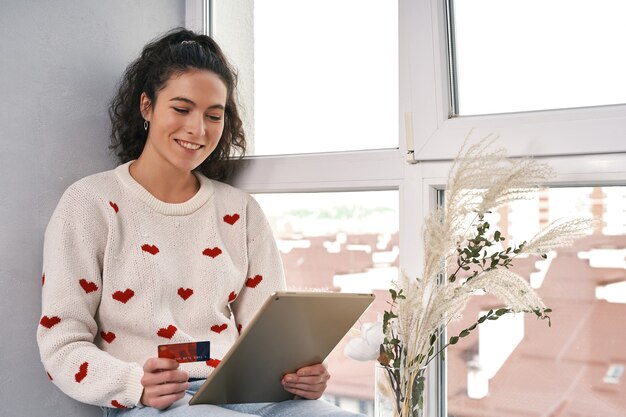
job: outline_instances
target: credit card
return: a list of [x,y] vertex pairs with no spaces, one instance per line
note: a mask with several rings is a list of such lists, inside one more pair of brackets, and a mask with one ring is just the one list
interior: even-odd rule
[[193,342],[158,345],[158,358],[168,358],[173,359],[180,363],[203,361],[210,359],[210,341],[202,341],[198,342]]

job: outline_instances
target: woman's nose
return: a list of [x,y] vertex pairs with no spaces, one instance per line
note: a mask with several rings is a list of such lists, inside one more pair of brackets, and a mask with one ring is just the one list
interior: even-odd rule
[[187,123],[186,127],[187,133],[195,137],[199,137],[203,136],[205,132],[204,117],[201,113],[200,115],[191,115],[187,119]]

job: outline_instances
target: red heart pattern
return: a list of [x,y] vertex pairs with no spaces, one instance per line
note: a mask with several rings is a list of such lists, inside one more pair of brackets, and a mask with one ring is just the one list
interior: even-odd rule
[[222,251],[219,247],[216,247],[212,248],[207,248],[202,251],[203,255],[213,258],[217,257],[218,256],[222,253]]
[[75,379],[77,383],[79,383],[87,376],[88,370],[88,362],[85,362],[80,365],[79,371],[75,375]]
[[[113,299],[125,304],[136,294],[132,289],[128,288],[123,291],[115,291],[112,295]],[[164,328],[160,328],[157,333],[157,336],[168,339],[172,339],[178,330],[176,326],[171,324]],[[81,278],[78,283],[87,295],[98,290],[98,285],[94,282]],[[88,376],[89,362],[83,362],[74,376],[77,383],[80,383]],[[49,329],[61,322],[61,318],[57,316],[43,316],[40,321],[41,325]],[[257,275],[247,278],[245,283],[248,288],[256,288],[263,279],[262,275]],[[203,250],[202,255],[215,258],[223,253],[219,247],[209,247]],[[194,293],[193,288],[184,288],[182,287],[178,289],[178,295],[185,301],[189,299]],[[155,245],[149,244],[142,244],[141,250],[155,256],[160,252],[159,248]],[[242,217],[237,213],[224,215],[223,220],[230,225],[234,225]],[[116,333],[101,331],[100,334],[103,340],[110,344],[116,339]],[[228,323],[211,326],[211,331],[219,334],[228,328]],[[219,359],[211,358],[206,361],[207,366],[214,368],[218,366],[221,362]],[[232,290],[228,296],[228,303],[231,303],[237,299],[238,293]],[[125,409],[126,407],[116,400],[112,400],[111,405],[116,408]],[[109,200],[109,204],[116,214],[119,213],[119,206],[115,203]],[[242,325],[238,324],[236,327],[240,334],[242,330]],[[45,272],[42,275],[42,287],[45,283]],[[48,371],[46,372],[49,379],[54,380]]]
[[166,328],[160,328],[158,332],[157,331],[157,335],[164,338],[171,339],[174,335],[176,333],[177,329],[174,325],[170,325]]
[[261,275],[257,275],[252,278],[248,278],[246,281],[246,286],[250,288],[256,288],[259,283],[263,280],[263,277]]
[[206,364],[211,367],[215,368],[219,365],[221,361],[217,359],[211,358],[210,359],[206,361]]
[[126,409],[127,407],[121,404],[116,400],[112,400],[111,403],[112,406],[119,409]]
[[178,289],[178,294],[182,299],[186,301],[193,293],[193,289],[189,288],[185,288],[187,289],[181,287],[181,288]]
[[103,340],[104,340],[109,344],[113,342],[113,341],[116,337],[115,333],[111,332],[106,332],[102,331],[100,334]]
[[211,327],[211,331],[218,333],[218,334],[227,329],[228,326],[225,322],[224,324],[218,325],[214,325]]
[[98,286],[93,282],[88,281],[84,279],[80,279],[79,282],[84,291],[88,294],[97,290]]
[[225,215],[223,218],[223,220],[227,223],[231,225],[233,225],[240,219],[240,215],[236,213],[232,215]]
[[50,317],[46,316],[43,316],[40,321],[40,324],[45,327],[49,329],[58,324],[61,320],[58,316],[54,316]]
[[160,252],[159,251],[158,246],[145,244],[141,246],[142,250],[149,253],[153,255],[155,255]]
[[112,298],[116,300],[125,304],[131,299],[134,295],[135,294],[133,290],[129,288],[127,288],[124,292],[120,291],[116,291],[116,292],[112,294]]

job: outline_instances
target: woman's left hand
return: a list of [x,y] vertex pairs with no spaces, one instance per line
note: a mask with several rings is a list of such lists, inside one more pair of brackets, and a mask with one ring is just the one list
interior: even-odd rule
[[331,378],[324,364],[318,364],[301,368],[294,373],[284,375],[281,382],[285,390],[306,399],[319,399],[324,392],[327,386],[327,381]]

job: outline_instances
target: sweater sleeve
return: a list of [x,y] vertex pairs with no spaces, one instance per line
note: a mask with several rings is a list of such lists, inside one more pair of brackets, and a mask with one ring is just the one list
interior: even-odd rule
[[63,195],[47,227],[44,241],[42,289],[42,315],[37,331],[37,338],[41,359],[49,377],[64,393],[77,400],[85,403],[109,407],[128,408],[138,404],[143,390],[140,380],[143,374],[142,365],[135,363],[128,363],[117,359],[97,347],[94,342],[98,329],[95,317],[101,299],[103,260],[108,234],[107,203],[93,197],[87,189],[74,184]]
[[272,292],[284,290],[286,286],[281,258],[270,226],[257,201],[250,197],[246,214],[247,251],[248,263],[247,276],[239,295],[231,306],[240,331],[253,319],[257,312]]

